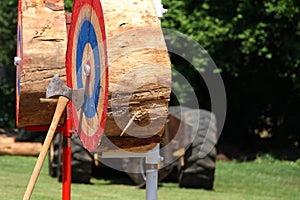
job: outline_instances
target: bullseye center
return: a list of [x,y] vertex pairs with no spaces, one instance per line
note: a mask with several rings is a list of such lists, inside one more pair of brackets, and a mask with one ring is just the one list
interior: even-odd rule
[[86,76],[89,76],[90,75],[91,67],[91,66],[89,59],[84,67],[84,71]]
[[90,44],[88,43],[87,43],[84,50],[82,68],[82,78],[86,96],[89,98],[92,97],[94,90],[95,72],[95,67],[93,51]]

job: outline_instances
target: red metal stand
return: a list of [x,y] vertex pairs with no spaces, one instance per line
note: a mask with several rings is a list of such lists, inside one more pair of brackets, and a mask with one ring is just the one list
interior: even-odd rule
[[71,156],[68,155],[71,155],[71,151],[69,147],[63,149],[63,156],[64,154],[63,161],[63,172],[62,174],[63,178],[62,199],[65,200],[70,200],[71,190],[71,164],[70,162]]
[[63,183],[62,190],[62,199],[65,200],[70,200],[71,192],[71,145],[72,127],[72,121],[70,117],[69,110],[68,108],[67,111],[67,118],[65,128],[63,132],[63,160],[62,179],[62,185]]

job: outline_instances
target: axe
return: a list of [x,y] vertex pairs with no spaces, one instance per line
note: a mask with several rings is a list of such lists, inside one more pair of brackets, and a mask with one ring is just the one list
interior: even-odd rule
[[51,80],[47,89],[46,94],[46,98],[54,97],[55,96],[59,96],[58,99],[57,104],[53,118],[47,134],[41,151],[37,160],[25,193],[22,200],[29,200],[31,195],[39,174],[43,163],[52,140],[59,121],[70,99],[75,105],[77,110],[81,108],[84,102],[84,89],[72,89],[68,87],[62,82],[57,74],[51,79]]

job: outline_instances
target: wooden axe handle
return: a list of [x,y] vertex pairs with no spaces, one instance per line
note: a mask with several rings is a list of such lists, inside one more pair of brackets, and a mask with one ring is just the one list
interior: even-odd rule
[[58,100],[59,99],[50,99],[44,98],[40,98],[40,103],[50,103],[57,104]]
[[54,115],[46,137],[41,151],[37,160],[36,163],[35,167],[33,171],[25,193],[23,197],[23,200],[29,200],[36,182],[42,166],[46,156],[48,150],[54,135],[56,129],[60,120],[61,116],[65,109],[69,101],[69,99],[63,96],[60,96],[58,100],[58,101]]

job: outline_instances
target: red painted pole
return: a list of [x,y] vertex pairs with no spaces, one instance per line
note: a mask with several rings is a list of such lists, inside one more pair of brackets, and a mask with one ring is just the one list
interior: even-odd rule
[[[70,111],[71,107],[69,103],[67,110],[67,119],[65,128],[63,132],[63,163],[62,182],[63,185],[62,190],[62,199],[65,200],[70,200],[71,198],[71,138],[73,131],[72,127],[72,123]],[[71,22],[71,13],[67,13],[66,16],[66,20],[67,32],[69,35],[69,31]]]
[[62,185],[63,183],[62,190],[62,199],[65,200],[70,200],[71,198],[71,146],[72,126],[72,120],[71,120],[69,112],[68,111],[67,116],[66,126],[63,132],[63,161],[62,180]]

